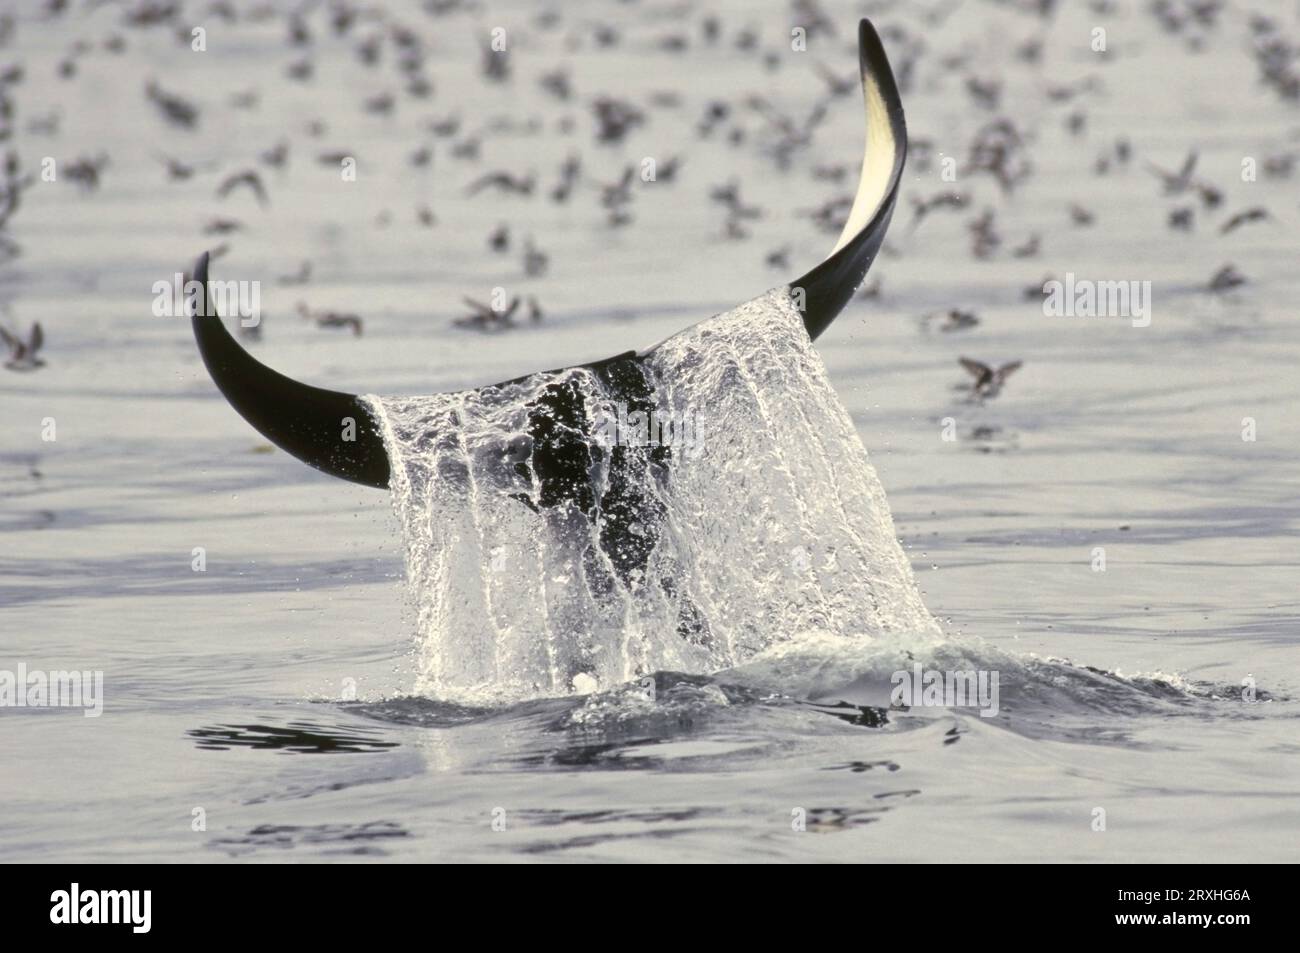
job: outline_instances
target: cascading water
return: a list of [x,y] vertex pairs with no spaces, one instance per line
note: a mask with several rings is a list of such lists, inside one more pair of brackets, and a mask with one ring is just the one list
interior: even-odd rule
[[806,333],[785,286],[677,334],[645,356],[530,377],[498,387],[418,398],[368,398],[392,461],[394,505],[404,531],[409,580],[418,608],[420,667],[416,691],[454,700],[501,701],[601,689],[660,670],[708,673],[738,665],[769,649],[810,641],[855,644],[886,633],[938,636],[897,539],[883,489]]

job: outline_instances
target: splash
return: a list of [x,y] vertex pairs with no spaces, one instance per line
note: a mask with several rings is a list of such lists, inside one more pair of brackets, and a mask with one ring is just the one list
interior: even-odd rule
[[703,674],[730,668],[782,645],[828,639],[849,646],[887,634],[934,639],[939,629],[925,608],[896,535],[882,486],[784,287],[669,338],[642,359],[632,356],[472,391],[413,398],[368,398],[393,465],[392,494],[405,539],[409,582],[418,610],[419,668],[416,691],[451,700],[478,703],[601,690],[661,670]]

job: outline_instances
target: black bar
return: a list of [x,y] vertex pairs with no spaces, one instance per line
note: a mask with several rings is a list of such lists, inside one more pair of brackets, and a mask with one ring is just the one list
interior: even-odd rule
[[[525,872],[519,884],[476,884],[459,874],[460,890],[447,890],[445,870],[414,871],[403,865],[367,865],[366,870],[348,870],[339,865],[276,865],[112,866],[36,866],[24,871],[10,867],[0,902],[7,940],[75,934],[75,939],[117,938],[129,942],[150,938],[294,940],[363,941],[416,929],[436,938],[446,927],[459,932],[474,922],[475,901],[462,905],[457,895],[477,896],[481,905],[511,909],[513,921],[522,905],[533,905],[558,921],[631,918],[645,929],[658,929],[643,917],[665,916],[686,897],[690,884],[629,876],[597,890],[576,870],[571,883],[549,895]],[[1219,944],[1276,936],[1293,918],[1282,909],[1290,893],[1290,870],[1278,866],[1178,865],[1104,866],[864,865],[800,883],[775,871],[764,874],[765,921],[782,907],[792,926],[822,921],[840,929],[857,922],[864,943],[911,935],[991,938],[1013,934],[1070,941],[1080,937],[1136,937],[1184,942],[1197,937]],[[83,912],[91,891],[141,891],[117,924],[53,923],[76,882]],[[719,921],[744,928],[748,902],[736,908],[709,904]],[[729,877],[728,893],[751,890],[738,878]],[[661,913],[647,914],[656,893],[663,893]],[[148,931],[143,927],[144,891],[148,891]],[[689,918],[698,921],[710,915],[697,907]]]

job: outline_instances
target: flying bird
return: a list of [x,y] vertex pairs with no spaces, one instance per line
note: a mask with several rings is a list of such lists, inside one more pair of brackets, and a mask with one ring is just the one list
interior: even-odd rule
[[86,191],[93,191],[99,186],[101,173],[108,163],[108,158],[102,153],[94,157],[81,157],[70,163],[65,167],[64,174],[70,180]]
[[1022,361],[1017,360],[1004,364],[997,368],[966,357],[960,357],[959,362],[964,369],[976,379],[970,389],[975,398],[986,399],[996,397],[1000,392],[1007,378],[1022,366]]
[[1247,209],[1232,216],[1220,229],[1221,234],[1227,234],[1243,225],[1254,222],[1270,220],[1271,216],[1265,208],[1257,206]]
[[237,187],[244,186],[252,190],[260,206],[265,207],[269,204],[269,198],[260,176],[256,171],[250,169],[230,175],[220,183],[216,190],[216,195],[220,198],[225,198]]
[[534,245],[533,238],[529,237],[525,240],[524,261],[525,273],[532,278],[544,274],[549,264],[549,256]]
[[485,174],[466,187],[465,194],[474,195],[486,188],[492,187],[504,192],[527,196],[532,194],[535,186],[536,176],[530,173],[527,177],[516,176],[504,171],[497,171]]
[[936,313],[928,315],[923,319],[927,326],[936,319],[942,319],[938,327],[941,332],[948,333],[955,331],[964,330],[976,326],[980,323],[980,319],[974,312],[958,309],[951,309],[941,314]]
[[9,349],[10,355],[4,366],[10,370],[21,371],[29,371],[45,365],[45,361],[37,355],[44,342],[42,326],[37,321],[32,327],[26,340],[0,326],[0,338]]
[[183,128],[192,128],[197,124],[198,116],[198,109],[193,104],[174,94],[167,92],[158,86],[156,82],[150,81],[146,87],[146,97],[158,106],[167,121]]
[[166,167],[168,180],[179,181],[185,181],[191,178],[196,172],[196,167],[169,156],[158,154],[155,158]]
[[909,230],[915,230],[930,212],[943,208],[960,209],[965,207],[970,199],[969,194],[949,191],[936,194],[927,199],[922,199],[912,195],[910,199],[913,209],[913,217],[909,226]]
[[1192,179],[1199,155],[1194,149],[1188,155],[1179,171],[1175,173],[1164,170],[1152,163],[1147,162],[1147,168],[1161,180],[1165,195],[1178,195],[1186,191],[1192,184]]
[[550,194],[552,201],[559,203],[565,203],[570,196],[579,176],[581,168],[581,159],[576,155],[569,155],[560,168],[560,180]]
[[362,318],[354,314],[346,314],[329,311],[315,312],[309,310],[305,304],[300,302],[297,307],[299,314],[305,319],[314,321],[318,327],[327,328],[347,328],[351,329],[353,336],[361,336],[363,328]]
[[288,157],[289,145],[287,141],[281,141],[275,146],[259,153],[259,158],[263,163],[276,168],[282,168]]
[[520,298],[515,295],[506,309],[499,311],[488,305],[465,296],[463,301],[470,310],[469,314],[453,320],[456,326],[472,328],[483,331],[498,331],[507,329],[513,326],[513,316],[520,304]]
[[1077,203],[1072,203],[1069,207],[1069,213],[1073,224],[1083,227],[1091,226],[1095,221],[1095,214]]
[[569,72],[563,68],[558,68],[550,72],[542,74],[539,78],[539,85],[544,90],[562,101],[568,101],[572,95],[572,87]]
[[221,218],[213,218],[202,228],[203,234],[212,235],[228,234],[242,229],[242,224],[236,220]]
[[1232,264],[1226,264],[1215,273],[1208,285],[1208,290],[1215,292],[1223,292],[1247,283],[1246,277],[1239,273]]

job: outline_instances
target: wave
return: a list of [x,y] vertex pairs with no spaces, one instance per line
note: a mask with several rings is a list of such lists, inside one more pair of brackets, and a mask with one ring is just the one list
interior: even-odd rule
[[[627,758],[611,759],[609,754],[678,737],[732,735],[751,737],[756,724],[764,723],[762,738],[791,739],[849,726],[886,732],[913,731],[944,721],[950,725],[945,744],[978,723],[1026,736],[1092,744],[1152,746],[1152,739],[1138,740],[1141,725],[1172,717],[1195,719],[1298,717],[1287,697],[1261,689],[1251,699],[1242,685],[1192,680],[1175,673],[1126,674],[1077,664],[1069,660],[1006,652],[977,640],[933,640],[926,649],[903,636],[872,639],[851,647],[825,639],[774,648],[737,667],[708,676],[664,670],[587,695],[530,700],[499,707],[466,707],[416,694],[342,704],[343,709],[381,723],[440,729],[476,724],[530,725],[537,729],[535,750],[521,757],[551,764],[628,767]],[[889,695],[897,674],[916,670],[938,672],[997,672],[999,689],[995,712],[972,705],[897,704]]]

